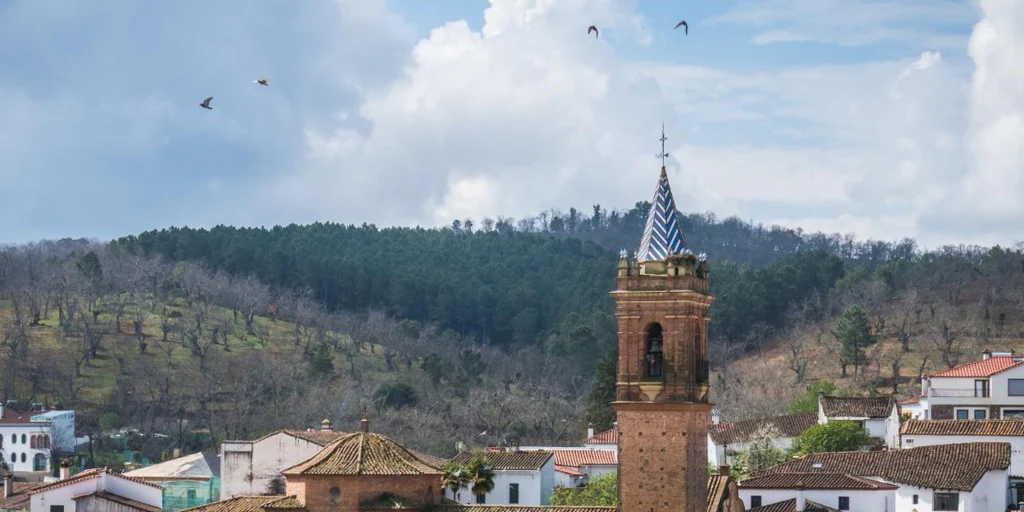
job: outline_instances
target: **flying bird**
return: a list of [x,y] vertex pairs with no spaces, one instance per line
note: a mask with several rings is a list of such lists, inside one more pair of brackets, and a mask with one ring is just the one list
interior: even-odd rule
[[204,99],[202,103],[200,105],[201,107],[207,109],[212,110],[212,106],[211,108],[210,103],[212,101],[213,97],[209,97],[205,99]]
[[674,30],[682,26],[684,27],[684,31],[688,36],[688,26],[687,22],[684,20],[678,23],[674,28]]
[[254,80],[253,82],[264,86],[269,86],[269,79],[265,78],[262,78],[258,80]]
[[588,27],[587,34],[589,35],[592,31],[594,34],[596,40],[599,36],[599,31],[597,27],[593,25],[592,25]]

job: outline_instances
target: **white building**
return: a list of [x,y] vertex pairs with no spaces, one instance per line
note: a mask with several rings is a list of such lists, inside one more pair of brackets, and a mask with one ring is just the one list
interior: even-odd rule
[[820,508],[827,507],[837,510],[875,512],[895,512],[897,486],[889,483],[843,474],[821,473],[779,473],[746,479],[739,486],[739,497],[750,508],[775,504],[792,500],[794,505],[793,510],[802,511],[810,505],[816,505]]
[[871,397],[841,397],[829,396],[819,393],[818,416],[818,423],[825,424],[831,421],[842,420],[853,421],[865,427],[871,437],[879,439],[889,448],[896,448],[900,446],[899,440],[900,418],[900,406],[891,395]]
[[981,360],[958,366],[951,369],[922,376],[922,396],[907,405],[907,409],[915,419],[955,419],[964,420],[1024,418],[1024,357],[1016,356],[1013,352],[995,353],[984,351]]
[[53,452],[73,452],[74,444],[74,411],[44,411],[42,404],[33,404],[23,410],[13,400],[0,405],[0,460],[6,463],[12,472],[48,472],[52,470],[51,461]]
[[555,475],[554,487],[576,487],[588,483],[590,478],[596,477],[617,472],[617,451],[590,449],[562,449],[553,451]]
[[468,487],[459,492],[457,496],[453,496],[450,490],[444,490],[445,496],[466,505],[475,504],[537,506],[550,504],[555,484],[554,456],[553,452],[535,451],[485,451],[481,452],[461,452],[451,462],[465,464],[478,457],[486,459],[494,472],[494,490],[482,496],[474,496]]
[[163,489],[159,486],[136,479],[117,474],[105,468],[88,470],[69,477],[65,476],[60,480],[36,487],[29,492],[30,512],[162,512]]
[[616,425],[611,429],[595,434],[593,427],[588,427],[587,437],[583,443],[584,447],[595,450],[618,451],[618,436],[619,432]]
[[710,426],[708,432],[708,457],[710,466],[718,468],[723,465],[733,465],[735,455],[746,451],[751,440],[756,432],[764,428],[770,428],[776,430],[783,435],[773,441],[773,445],[780,450],[788,450],[792,445],[793,439],[806,430],[818,423],[818,413],[801,413],[796,414],[746,420],[728,423],[718,423]]
[[[917,511],[1004,512],[1009,502],[1008,485],[1011,446],[1006,443],[964,443],[883,451],[824,453],[809,455],[762,471],[740,484],[740,497],[748,508],[771,505],[774,500],[811,500],[839,511],[845,504],[851,512],[910,512]],[[870,490],[864,480],[894,485],[896,490],[883,485]]]

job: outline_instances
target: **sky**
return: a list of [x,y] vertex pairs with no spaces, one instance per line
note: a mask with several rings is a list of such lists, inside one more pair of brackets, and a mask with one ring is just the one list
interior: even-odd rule
[[[652,196],[657,182],[662,122],[668,138],[668,173],[680,209],[816,231],[855,233],[860,240],[914,238],[926,249],[945,244],[1009,245],[1024,239],[1024,32],[1024,2],[1017,0],[471,0],[243,0],[144,2],[101,0],[5,0],[0,5],[0,201],[6,211],[0,244],[69,236],[105,239],[172,226],[209,227],[220,224],[258,226],[325,221],[353,224],[444,226],[457,219],[531,216],[548,209],[628,208]],[[601,29],[598,39],[586,32],[591,23]],[[685,18],[690,33],[672,27]],[[198,107],[210,95],[213,111]],[[269,77],[269,88],[252,82]]]

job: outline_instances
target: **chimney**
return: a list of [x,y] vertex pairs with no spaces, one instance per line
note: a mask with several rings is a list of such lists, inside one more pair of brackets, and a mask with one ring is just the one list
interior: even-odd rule
[[180,458],[181,454],[180,448],[175,447],[172,451],[172,458],[175,459]]
[[731,469],[729,465],[721,465],[719,468],[719,474],[727,477],[731,475]]
[[588,424],[587,433],[587,437],[588,439],[594,437],[595,433],[593,422]]
[[990,350],[986,349],[982,352],[982,360],[986,360],[992,357],[992,353]]
[[799,512],[804,512],[806,507],[806,500],[804,495],[804,491],[802,488],[797,490],[796,502],[795,506],[795,510]]
[[70,476],[70,465],[67,461],[63,461],[60,463],[59,474],[59,480],[67,480]]
[[717,425],[720,424],[720,411],[717,407],[711,410],[711,421],[713,425]]
[[4,471],[3,482],[4,486],[3,497],[6,498],[10,498],[13,493],[13,474],[9,471]]
[[360,420],[360,431],[364,433],[368,433],[369,431],[369,420],[364,418]]
[[332,429],[332,424],[330,420],[328,419],[324,419],[321,423],[321,430],[324,431],[331,431]]

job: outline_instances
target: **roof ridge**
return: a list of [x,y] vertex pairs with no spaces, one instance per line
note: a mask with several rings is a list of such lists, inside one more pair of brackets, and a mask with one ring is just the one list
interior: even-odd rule
[[356,474],[362,474],[363,468],[363,458],[365,445],[365,441],[364,432],[360,432],[358,451],[356,462]]

